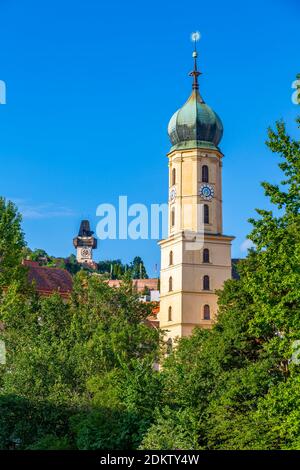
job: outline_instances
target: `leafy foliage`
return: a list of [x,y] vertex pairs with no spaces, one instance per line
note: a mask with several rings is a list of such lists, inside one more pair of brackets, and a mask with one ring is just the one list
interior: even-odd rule
[[137,279],[141,278],[146,279],[148,278],[147,272],[143,260],[137,255],[130,264],[123,264],[120,259],[112,260],[106,260],[100,261],[93,266],[80,264],[77,260],[75,255],[73,254],[66,258],[59,258],[49,255],[44,249],[38,249],[32,250],[26,246],[22,251],[23,258],[33,261],[38,262],[40,266],[56,267],[68,270],[73,276],[80,271],[90,272],[91,273],[96,272],[104,279],[121,279],[125,275],[129,275],[133,279]]
[[24,285],[26,274],[25,269],[21,267],[22,256],[22,252],[25,246],[24,235],[21,229],[21,217],[17,210],[16,206],[11,202],[0,197],[0,290],[7,286],[12,281],[17,280]]
[[[101,448],[118,448],[137,447],[151,420],[159,384],[158,373],[153,368],[153,364],[159,360],[159,331],[148,327],[145,321],[151,310],[150,306],[140,301],[129,280],[118,289],[111,288],[97,277],[81,272],[75,278],[74,290],[70,302],[66,303],[57,294],[47,298],[24,297],[11,285],[1,303],[1,320],[5,325],[5,330],[1,332],[1,337],[5,342],[7,350],[7,364],[1,367],[1,396],[4,401],[9,397],[15,397],[12,408],[20,402],[26,404],[23,417],[24,421],[19,430],[20,419],[14,422],[9,419],[11,428],[6,432],[2,442],[3,449],[13,445],[10,436],[16,436],[19,448],[42,448],[47,442],[60,447],[77,446],[84,449]],[[48,406],[56,416],[51,426],[47,417],[36,411]],[[26,418],[26,408],[37,419],[30,433],[30,422]],[[58,427],[63,421],[67,426]],[[93,432],[94,426],[99,431]]]

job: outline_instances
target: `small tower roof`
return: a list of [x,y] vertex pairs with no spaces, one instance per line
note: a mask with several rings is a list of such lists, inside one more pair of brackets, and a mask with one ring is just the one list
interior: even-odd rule
[[78,236],[81,237],[89,237],[93,235],[94,233],[94,232],[90,230],[90,224],[88,220],[82,220],[81,222],[79,231]]
[[94,232],[90,230],[90,224],[88,220],[82,220],[80,226],[78,234],[78,236],[73,239],[73,244],[75,248],[80,247],[90,247],[96,250],[97,246],[97,239],[93,236]]

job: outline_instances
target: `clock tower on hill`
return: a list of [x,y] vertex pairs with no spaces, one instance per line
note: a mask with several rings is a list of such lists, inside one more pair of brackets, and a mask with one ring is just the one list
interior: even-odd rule
[[179,337],[190,335],[194,327],[210,328],[217,318],[217,296],[215,291],[221,288],[225,280],[231,278],[231,243],[234,237],[223,235],[222,218],[222,163],[223,155],[219,147],[223,132],[222,122],[219,117],[204,101],[199,91],[198,78],[200,74],[197,68],[197,53],[196,46],[193,53],[194,69],[190,74],[193,80],[191,95],[185,104],[172,117],[169,123],[168,132],[172,147],[168,153],[169,167],[169,221],[168,238],[159,242],[161,249],[161,294],[159,319],[161,328],[166,331],[166,338],[170,342]]
[[73,244],[77,251],[77,255],[76,257],[78,262],[82,264],[92,265],[94,264],[93,259],[93,249],[97,249],[97,239],[93,236],[94,232],[90,230],[90,224],[88,220],[82,220],[80,226],[78,236],[73,239]]

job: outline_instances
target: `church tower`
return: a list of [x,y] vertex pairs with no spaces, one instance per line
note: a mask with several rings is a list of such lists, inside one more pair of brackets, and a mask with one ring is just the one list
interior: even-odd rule
[[189,74],[193,77],[192,92],[187,102],[172,117],[169,123],[168,132],[172,146],[168,154],[169,166],[169,219],[168,238],[159,242],[161,249],[161,294],[159,319],[161,328],[166,331],[166,338],[169,342],[179,337],[190,335],[194,327],[211,328],[217,316],[217,296],[214,291],[221,288],[225,280],[231,278],[231,243],[234,237],[224,235],[222,225],[222,164],[223,154],[218,146],[222,138],[223,128],[220,118],[204,101],[199,91],[196,42],[195,40],[194,61],[194,70]]

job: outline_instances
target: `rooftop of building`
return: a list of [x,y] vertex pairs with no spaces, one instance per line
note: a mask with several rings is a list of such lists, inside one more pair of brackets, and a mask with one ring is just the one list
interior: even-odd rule
[[59,293],[63,297],[68,297],[72,291],[73,285],[73,281],[72,277],[70,273],[64,269],[53,267],[40,266],[38,262],[34,261],[24,260],[23,264],[28,267],[28,277],[29,281],[34,283],[36,289],[40,294],[45,296],[53,294],[55,292]]
[[[159,282],[158,278],[151,278],[147,279],[133,279],[133,287],[136,288],[137,292],[143,292],[147,287],[150,291],[153,290],[158,290]],[[120,285],[122,281],[120,280],[108,280],[108,282],[109,286],[114,287],[120,287]]]

